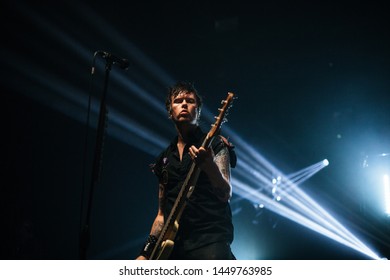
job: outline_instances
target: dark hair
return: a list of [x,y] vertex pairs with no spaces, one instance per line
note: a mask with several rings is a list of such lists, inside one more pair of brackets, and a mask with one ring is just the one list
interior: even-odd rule
[[198,119],[199,117],[202,106],[202,98],[198,93],[193,83],[184,81],[179,81],[173,86],[168,88],[168,93],[166,97],[165,104],[165,105],[169,115],[171,111],[171,103],[172,97],[174,97],[178,96],[180,92],[194,93],[195,97],[198,107],[198,113],[199,111]]

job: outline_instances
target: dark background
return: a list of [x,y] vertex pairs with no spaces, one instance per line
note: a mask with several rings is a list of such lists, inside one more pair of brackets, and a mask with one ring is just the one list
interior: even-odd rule
[[[228,91],[234,91],[237,97],[226,125],[287,175],[327,158],[331,164],[302,184],[302,188],[382,258],[390,255],[390,221],[383,211],[383,197],[377,193],[382,189],[370,174],[377,168],[388,168],[389,160],[383,153],[389,153],[390,119],[390,46],[388,9],[384,1],[325,2],[267,1],[177,1],[31,1],[3,1],[1,5],[1,31],[2,143],[2,161],[1,204],[3,219],[1,254],[2,259],[79,259],[79,231],[84,222],[89,190],[92,158],[99,99],[102,95],[104,82],[104,59],[96,57],[96,73],[92,79],[90,74],[94,51],[103,50],[128,59],[131,64],[126,72],[113,64],[110,75],[107,99],[109,108],[108,129],[104,147],[101,179],[94,192],[91,219],[91,240],[87,257],[93,259],[134,259],[148,233],[157,209],[156,181],[148,166],[175,133],[164,111],[163,104],[167,88],[177,80],[192,80],[204,99],[206,109],[213,114]],[[235,193],[232,200],[236,233],[233,249],[239,259],[364,259],[368,257],[266,209],[259,213],[250,201],[239,199]],[[89,93],[95,99],[89,130],[86,126]],[[363,168],[364,159],[369,159],[369,168]],[[231,140],[240,151],[240,141]],[[85,146],[86,131],[90,138]]]

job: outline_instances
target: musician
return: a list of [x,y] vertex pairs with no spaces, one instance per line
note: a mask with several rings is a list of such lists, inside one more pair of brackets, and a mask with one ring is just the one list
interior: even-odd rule
[[226,139],[218,135],[213,140],[210,148],[202,148],[202,142],[206,135],[199,126],[199,121],[202,105],[202,99],[192,83],[186,82],[179,82],[169,89],[165,104],[169,117],[173,122],[177,131],[177,135],[165,151],[160,154],[152,168],[153,172],[157,176],[159,184],[159,206],[157,215],[154,221],[148,238],[137,259],[149,259],[151,253],[155,246],[164,224],[172,209],[179,192],[188,174],[193,160],[201,171],[194,191],[188,200],[179,223],[179,229],[174,242],[173,250],[169,258],[174,260],[183,259],[191,260],[195,259],[220,260],[235,259],[230,246],[233,240],[233,229],[231,209],[229,203],[232,193],[232,189],[230,181],[230,168],[235,166],[236,159],[233,147]]

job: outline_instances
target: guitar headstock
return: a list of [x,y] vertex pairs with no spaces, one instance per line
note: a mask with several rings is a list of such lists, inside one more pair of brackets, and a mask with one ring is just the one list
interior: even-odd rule
[[227,121],[226,117],[230,108],[232,107],[233,100],[235,99],[234,97],[234,93],[230,92],[229,91],[226,99],[221,101],[221,103],[222,107],[218,109],[219,111],[219,115],[215,117],[216,120],[208,134],[208,138],[210,138],[214,137],[220,128],[223,123]]

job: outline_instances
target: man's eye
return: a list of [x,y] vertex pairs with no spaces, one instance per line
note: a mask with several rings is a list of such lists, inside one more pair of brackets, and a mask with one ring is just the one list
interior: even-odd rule
[[176,99],[175,98],[174,103],[182,103],[183,99]]

